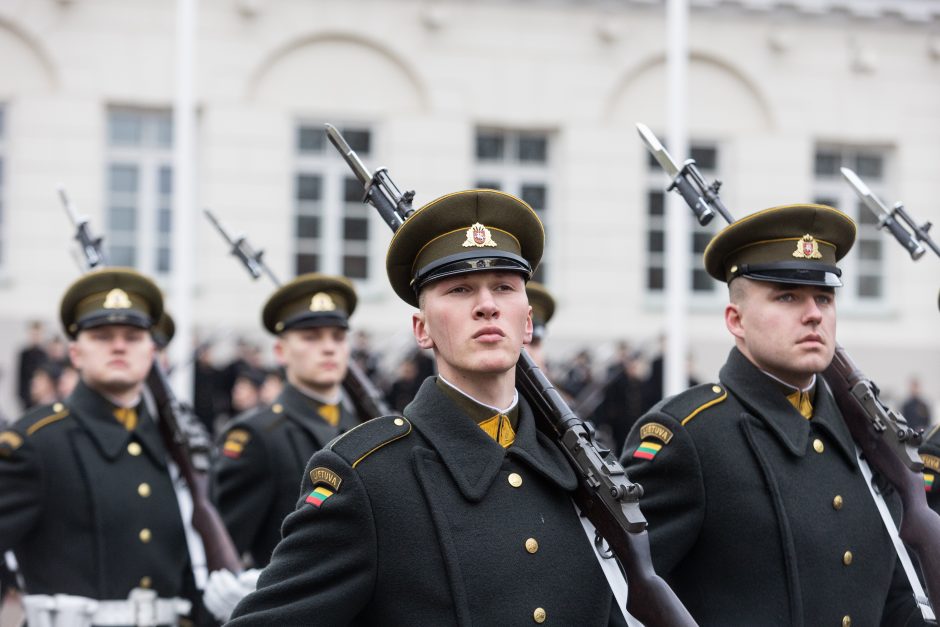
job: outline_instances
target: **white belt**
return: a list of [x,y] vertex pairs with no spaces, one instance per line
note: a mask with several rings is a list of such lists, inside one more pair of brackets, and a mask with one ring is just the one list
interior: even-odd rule
[[189,613],[191,602],[178,598],[166,599],[158,598],[155,591],[135,587],[131,592],[127,600],[111,600],[101,601],[79,596],[59,594],[53,595],[26,595],[23,600],[29,627],[76,627],[133,625],[137,627],[154,627],[158,625],[177,625],[179,616]]

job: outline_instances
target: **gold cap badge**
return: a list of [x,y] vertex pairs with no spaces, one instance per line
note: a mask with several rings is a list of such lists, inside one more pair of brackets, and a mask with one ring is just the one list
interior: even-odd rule
[[313,312],[328,311],[333,311],[336,309],[336,305],[330,294],[323,292],[317,292],[311,299],[309,310]]
[[822,255],[819,251],[819,247],[818,243],[813,236],[809,234],[805,234],[801,239],[797,241],[797,248],[791,255],[796,258],[815,259],[821,259]]
[[464,247],[497,247],[496,242],[492,239],[490,230],[482,224],[478,222],[473,224],[466,232],[466,239],[462,245]]
[[132,303],[126,292],[119,288],[113,288],[106,296],[103,306],[104,309],[128,309],[132,308]]

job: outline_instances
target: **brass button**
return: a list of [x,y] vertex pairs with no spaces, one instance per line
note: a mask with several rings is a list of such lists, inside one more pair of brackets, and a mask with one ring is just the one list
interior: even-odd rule
[[531,554],[537,553],[539,547],[538,542],[533,538],[528,538],[525,542],[525,547],[527,551]]
[[712,388],[712,391],[717,394],[720,393],[721,393],[722,389],[720,386],[716,385],[715,384]]
[[851,627],[852,621],[850,616],[848,615],[847,615],[843,617],[842,622],[842,626],[845,627]]
[[517,488],[522,485],[522,477],[517,473],[511,473],[508,477],[508,481],[511,486]]
[[732,274],[737,273],[738,269],[738,267],[737,265],[733,265],[730,269],[730,271]]
[[819,439],[818,438],[813,440],[813,446],[814,450],[818,453],[822,453],[823,452],[825,447],[824,446],[823,442]]
[[147,528],[143,528],[139,533],[139,538],[142,543],[146,543],[150,542],[152,535],[151,531]]
[[145,576],[140,579],[139,586],[142,588],[150,588],[152,585],[152,581],[151,577],[147,576]]
[[847,566],[851,564],[853,560],[853,555],[851,551],[846,551],[843,556],[843,563]]
[[151,488],[148,483],[144,482],[139,485],[137,489],[138,493],[142,498],[146,498],[150,496],[151,492]]
[[283,407],[280,403],[276,403],[271,408],[274,414],[279,414],[283,412]]
[[836,495],[833,500],[832,505],[834,509],[839,510],[842,508],[843,504],[843,497],[840,496],[842,495]]
[[130,442],[127,446],[127,451],[130,455],[135,456],[139,456],[142,451],[141,445],[136,442]]
[[403,426],[404,424],[404,420],[401,418],[397,418],[394,420],[394,424],[397,426]]
[[533,618],[535,622],[541,624],[546,620],[546,613],[544,609],[539,607],[534,610],[533,614]]
[[64,407],[63,403],[58,402],[54,404],[52,408],[55,413],[59,413],[59,412],[63,411]]

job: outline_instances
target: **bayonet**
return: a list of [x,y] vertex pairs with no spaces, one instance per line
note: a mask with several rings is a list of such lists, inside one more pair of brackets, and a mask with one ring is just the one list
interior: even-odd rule
[[665,191],[677,190],[694,213],[699,223],[704,226],[710,222],[717,212],[729,223],[734,220],[721,201],[718,191],[722,183],[717,180],[709,185],[697,168],[693,159],[687,159],[680,169],[650,129],[642,123],[637,123],[636,126],[643,142],[673,181]]
[[895,219],[894,215],[858,176],[854,171],[846,167],[842,167],[841,172],[843,176],[863,202],[874,214],[878,219],[878,228],[887,228],[899,243],[906,249],[913,259],[917,260],[924,254],[925,250],[917,241],[915,237],[899,222]]
[[57,189],[60,199],[71,221],[76,228],[75,240],[79,242],[86,267],[91,269],[108,264],[103,249],[101,236],[96,238],[91,235],[87,217],[79,215],[76,209],[69,199],[63,185],[58,185]]
[[262,260],[264,250],[255,251],[250,245],[244,235],[240,236],[236,239],[232,238],[220,222],[209,209],[205,208],[204,213],[209,220],[231,247],[231,254],[237,257],[247,269],[254,279],[261,277],[263,273],[267,273],[270,279],[278,286],[279,282],[270,269]]
[[655,135],[645,124],[637,123],[636,126],[643,141],[651,153],[665,171],[670,178],[674,179],[680,175],[680,169],[675,163],[671,156]]

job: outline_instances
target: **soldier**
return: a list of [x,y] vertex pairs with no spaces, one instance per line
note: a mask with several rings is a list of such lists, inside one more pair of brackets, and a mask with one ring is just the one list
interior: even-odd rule
[[25,584],[27,620],[30,625],[112,625],[175,624],[191,603],[180,598],[195,594],[183,523],[173,482],[168,469],[168,456],[160,432],[142,397],[145,379],[153,363],[155,350],[150,330],[163,309],[161,292],[151,280],[129,269],[110,269],[87,274],[68,288],[61,302],[61,322],[70,339],[69,357],[80,373],[80,382],[65,401],[33,409],[0,436],[0,552],[13,549]]
[[[250,555],[250,565],[260,568],[268,563],[279,540],[282,521],[297,504],[299,482],[310,456],[339,434],[360,423],[344,398],[342,386],[351,352],[347,339],[348,319],[355,309],[357,298],[351,282],[347,278],[317,274],[305,274],[277,289],[264,306],[262,317],[265,328],[277,336],[275,355],[286,371],[287,384],[272,405],[238,418],[228,425],[221,438],[221,453],[213,466],[212,497],[239,552]],[[243,586],[227,570],[211,574],[206,596],[207,606],[220,618],[225,619],[237,601],[254,587],[255,571],[242,576]]]
[[433,350],[440,376],[428,378],[402,416],[378,417],[338,438],[309,461],[297,510],[284,521],[284,537],[259,582],[259,588],[237,607],[232,626],[285,624],[482,625],[541,623],[595,625],[623,621],[569,495],[578,480],[554,442],[536,430],[532,410],[515,390],[515,367],[523,346],[532,336],[532,318],[524,287],[542,253],[544,234],[540,220],[526,203],[505,193],[473,189],[444,196],[417,210],[394,235],[387,255],[387,270],[392,287],[405,302],[420,309],[411,319],[418,346]]
[[546,364],[543,351],[543,342],[546,332],[546,326],[554,314],[555,306],[555,300],[548,290],[540,283],[531,280],[526,286],[526,293],[532,310],[533,328],[532,340],[526,349],[536,364],[541,370],[546,371]]
[[[768,209],[733,223],[718,234],[705,250],[704,263],[710,275],[729,284],[730,302],[725,308],[725,322],[736,343],[719,375],[719,382],[697,386],[655,405],[631,430],[624,451],[624,464],[631,479],[644,486],[642,509],[648,520],[653,562],[701,625],[887,625],[920,624],[910,585],[905,581],[891,541],[857,463],[854,444],[830,390],[820,375],[834,357],[836,324],[835,287],[842,286],[836,262],[848,252],[855,240],[855,223],[834,208],[818,205],[791,205]],[[900,508],[894,493],[887,500],[896,515]]]

